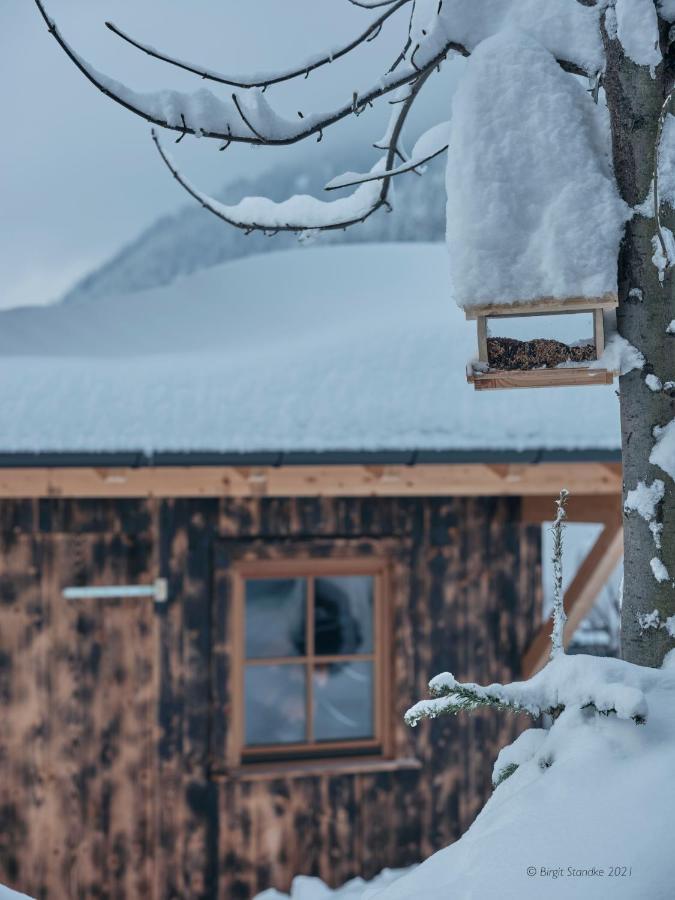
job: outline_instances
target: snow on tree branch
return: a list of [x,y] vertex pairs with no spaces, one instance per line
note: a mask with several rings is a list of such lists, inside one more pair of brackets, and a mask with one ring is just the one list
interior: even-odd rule
[[[43,0],[34,0],[53,37],[85,77],[107,96],[153,124],[183,133],[222,140],[258,144],[281,145],[292,144],[318,133],[352,114],[361,112],[379,98],[439,66],[451,52],[467,55],[472,47],[491,34],[508,18],[516,26],[529,22],[528,28],[548,45],[546,38],[550,27],[554,34],[553,45],[570,52],[558,57],[565,69],[581,73],[598,71],[602,61],[596,17],[593,10],[565,0],[550,0],[546,13],[534,15],[531,0],[482,0],[480,13],[458,0],[433,1],[421,0],[414,4],[409,27],[409,48],[405,55],[405,65],[384,74],[365,90],[351,92],[351,100],[334,109],[318,113],[304,114],[296,122],[281,116],[263,99],[260,87],[306,72],[307,62],[287,72],[271,74],[260,79],[235,79],[245,85],[242,95],[233,94],[231,101],[224,101],[205,89],[192,93],[166,90],[148,93],[137,92],[99,72],[70,46],[46,11]],[[187,62],[183,66],[203,78],[207,70]],[[366,40],[363,34],[342,51],[349,53]],[[585,37],[585,26],[591,26],[592,40]],[[388,16],[399,8],[395,3],[383,16]],[[573,25],[574,40],[565,34]],[[166,58],[164,62],[177,63],[181,61]],[[137,43],[140,48],[149,51],[150,47]],[[460,32],[469,43],[457,37]]]
[[459,683],[451,673],[443,673],[430,680],[429,689],[433,699],[421,700],[405,713],[406,724],[415,727],[421,719],[487,707],[519,713],[523,712],[535,717],[545,713],[556,717],[566,708],[591,709],[602,715],[615,714],[619,719],[633,720],[637,725],[646,722],[648,711],[643,691],[639,681],[640,667],[607,657],[571,656],[560,654],[529,680],[504,685],[494,684],[485,687],[472,683]]
[[388,176],[393,176],[407,172],[415,171],[448,149],[448,142],[449,122],[443,122],[430,129],[421,136],[416,143],[411,154],[411,158],[400,165],[383,173],[359,173],[347,172],[330,180],[325,186],[325,190],[330,191],[365,183],[369,181],[381,179]]
[[614,659],[565,655],[563,647],[563,632],[566,619],[563,603],[562,573],[563,531],[569,494],[564,488],[556,501],[556,517],[552,526],[554,583],[552,646],[549,663],[529,680],[504,685],[494,684],[484,687],[474,683],[460,683],[449,671],[438,675],[429,682],[430,699],[420,701],[407,711],[404,718],[407,724],[414,727],[420,720],[487,707],[519,713],[523,712],[535,717],[546,714],[557,718],[567,706],[593,710],[602,715],[615,714],[620,718],[631,719],[639,725],[646,720],[647,708],[643,691],[634,685],[633,670],[639,669]]
[[[632,209],[621,199],[609,160],[609,130],[605,110],[594,103],[582,85],[562,72],[548,49],[528,33],[506,29],[483,41],[470,56],[453,98],[446,182],[448,206],[446,241],[450,255],[456,300],[461,307],[490,303],[508,303],[548,297],[600,297],[617,294],[617,254]],[[554,104],[541,99],[555,97]]]
[[538,0],[471,0],[443,0],[440,10],[438,0],[416,0],[412,18],[411,37],[413,47],[425,40],[425,36],[439,18],[446,34],[462,45],[470,53],[483,41],[504,30],[516,30],[527,34],[547,49],[565,70],[581,75],[593,75],[604,68],[604,55],[599,26],[601,7],[584,7],[574,0],[547,0],[546,4]]
[[[343,229],[365,220],[383,206],[389,208],[388,195],[392,176],[398,172],[393,167],[395,156],[400,153],[398,145],[405,121],[410,110],[430,73],[419,77],[397,112],[389,143],[387,155],[376,164],[358,189],[350,196],[330,202],[322,201],[308,195],[297,195],[279,203],[260,197],[247,197],[234,206],[228,206],[198,190],[180,173],[162,146],[153,128],[153,139],[164,163],[181,186],[206,209],[227,223],[248,232],[256,230],[267,232]],[[424,135],[420,140],[426,143]]]
[[[152,136],[163,161],[183,189],[209,211],[228,224],[248,232],[259,230],[267,232],[289,231],[298,232],[315,229],[327,230],[341,228],[363,221],[385,203],[379,184],[370,181],[348,197],[329,202],[319,200],[309,195],[296,195],[282,202],[275,202],[265,197],[247,197],[235,205],[227,205],[205,194],[191,184],[178,170],[159,140],[157,133],[153,128]],[[375,165],[372,171],[386,177],[384,158]]]
[[378,36],[384,23],[402,7],[408,4],[413,0],[390,0],[388,10],[372,21],[364,31],[346,44],[309,58],[297,66],[285,71],[246,77],[223,75],[200,65],[175,58],[133,38],[113,23],[108,21],[105,26],[117,36],[137,49],[158,60],[196,75],[205,80],[241,88],[249,88],[258,87],[263,88],[299,77],[306,77],[314,70],[334,62],[345,56],[362,44],[372,41]]
[[[215,83],[237,89],[224,99],[204,87],[194,92],[170,90],[138,92],[96,70],[66,40],[46,11],[44,0],[34,1],[53,38],[83,75],[105,95],[151,124],[180,133],[178,140],[190,135],[223,141],[221,151],[234,142],[274,146],[294,144],[315,135],[320,142],[325,129],[350,116],[358,116],[386,94],[406,92],[391,102],[402,104],[403,114],[393,114],[382,146],[387,152],[386,160],[367,173],[348,173],[328,183],[327,190],[358,185],[352,196],[330,203],[307,197],[294,197],[280,204],[261,198],[249,198],[234,206],[222,204],[193,187],[172,162],[153,132],[153,137],[165,164],[182,187],[199,203],[227,223],[244,230],[291,231],[344,228],[362,222],[382,206],[389,206],[387,198],[392,177],[412,170],[420,174],[419,167],[448,148],[447,126],[432,129],[417,145],[410,161],[399,147],[400,131],[410,106],[425,81],[451,53],[466,56],[482,41],[506,29],[520,29],[540,43],[566,72],[594,75],[605,65],[599,26],[599,9],[583,6],[573,0],[549,0],[543,7],[539,0],[477,0],[469,5],[463,0],[352,0],[365,9],[383,9],[357,37],[329,51],[320,53],[286,70],[244,77],[225,75],[195,63],[178,59],[134,38],[110,22],[105,23],[113,34],[151,57]],[[376,38],[384,24],[406,6],[410,9],[402,49],[391,66],[367,88],[349,92],[349,101],[331,109],[313,113],[298,111],[296,119],[280,114],[263,95],[269,86],[304,76],[343,57]],[[367,186],[381,181],[379,190]],[[395,167],[395,156],[402,163]]]
[[291,120],[277,113],[263,96],[262,89],[245,87],[240,94],[233,93],[230,101],[224,101],[206,89],[191,93],[169,90],[147,93],[137,92],[99,72],[87,62],[69,45],[47,13],[42,0],[34,0],[51,33],[64,51],[86,78],[107,96],[151,123],[181,133],[226,141],[279,146],[296,143],[315,134],[322,135],[323,130],[351,115],[361,113],[376,100],[404,85],[413,83],[439,66],[451,52],[467,53],[465,48],[448,38],[440,25],[430,32],[418,49],[417,59],[394,73],[386,73],[364,91],[353,91],[348,102],[330,111],[299,115],[298,120]]

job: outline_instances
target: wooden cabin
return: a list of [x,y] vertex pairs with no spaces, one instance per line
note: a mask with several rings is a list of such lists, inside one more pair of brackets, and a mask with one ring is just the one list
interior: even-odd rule
[[[405,246],[316,248],[245,260],[194,275],[169,288],[82,305],[0,314],[0,880],[35,897],[208,898],[247,900],[269,886],[287,890],[294,874],[315,874],[332,884],[417,862],[457,837],[470,825],[488,794],[496,752],[528,723],[489,711],[407,728],[402,715],[440,670],[483,683],[512,680],[534,672],[546,659],[548,625],[541,620],[541,528],[562,485],[571,491],[570,518],[603,523],[604,529],[567,591],[570,634],[591,605],[621,553],[619,444],[615,397],[609,389],[474,394],[464,380],[463,361],[474,336],[444,295],[442,247]],[[365,260],[388,278],[363,276]],[[339,278],[313,278],[330,265]]]

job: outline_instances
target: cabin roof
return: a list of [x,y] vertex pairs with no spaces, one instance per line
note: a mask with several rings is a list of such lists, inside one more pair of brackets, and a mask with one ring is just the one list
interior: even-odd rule
[[0,466],[167,465],[265,465],[377,463],[595,461],[618,459],[620,445],[618,403],[612,387],[476,393],[465,381],[465,363],[475,356],[475,330],[452,300],[446,248],[431,243],[308,247],[249,257],[192,274],[165,287],[88,302],[9,310],[0,313]]

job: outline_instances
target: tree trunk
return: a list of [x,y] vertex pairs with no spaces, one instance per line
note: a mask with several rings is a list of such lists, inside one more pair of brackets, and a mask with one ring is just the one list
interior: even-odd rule
[[[675,287],[674,270],[667,271],[662,284],[652,258],[656,224],[652,211],[651,195],[659,114],[671,82],[667,59],[667,24],[660,22],[665,63],[659,66],[653,78],[648,67],[638,66],[625,56],[620,42],[604,34],[608,62],[604,82],[611,122],[615,173],[622,197],[632,207],[648,201],[645,215],[636,214],[628,224],[620,252],[618,276],[619,304],[617,316],[619,333],[645,356],[644,370],[634,370],[620,378],[620,391],[624,496],[641,481],[649,485],[657,478],[665,484],[665,495],[657,510],[657,521],[664,526],[659,549],[647,523],[637,512],[624,513],[624,595],[621,624],[622,656],[630,662],[659,667],[666,652],[675,646],[665,627],[641,627],[639,616],[657,609],[661,624],[675,612],[675,483],[666,473],[648,461],[654,443],[653,428],[669,423],[675,416],[675,400],[665,392],[652,392],[645,382],[645,376],[653,372],[662,382],[675,381],[675,336],[666,333],[667,326],[675,317]],[[652,572],[651,560],[658,557],[669,571],[669,580],[659,583]],[[663,225],[672,225],[672,210],[664,208]]]

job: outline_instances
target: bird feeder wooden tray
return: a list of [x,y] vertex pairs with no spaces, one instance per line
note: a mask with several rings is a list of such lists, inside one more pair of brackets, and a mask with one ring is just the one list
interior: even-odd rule
[[[596,360],[601,357],[605,347],[603,314],[605,310],[615,309],[618,304],[617,295],[607,295],[597,298],[571,298],[559,299],[545,298],[530,302],[516,302],[509,304],[489,304],[464,308],[467,320],[477,321],[478,364],[468,364],[467,369],[467,381],[479,390],[611,384],[615,374],[612,370],[578,363],[530,368],[495,368],[490,366],[488,347],[488,318],[509,318],[592,313],[593,319],[593,342],[592,359]],[[523,346],[535,343],[523,341]]]

